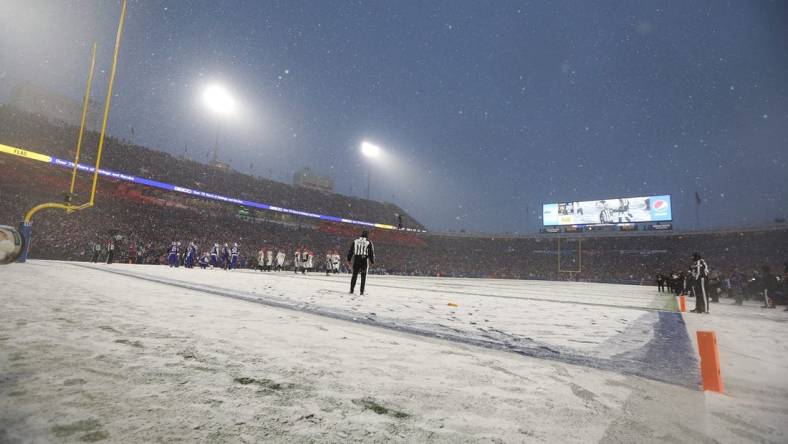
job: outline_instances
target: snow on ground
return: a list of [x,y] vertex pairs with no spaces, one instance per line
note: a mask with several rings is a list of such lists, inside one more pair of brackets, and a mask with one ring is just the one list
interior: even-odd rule
[[[616,368],[670,382],[678,378],[688,385],[697,385],[696,375],[680,367],[671,372],[663,370],[655,374],[641,356],[631,356],[653,340],[654,324],[660,322],[659,308],[673,307],[674,300],[647,287],[600,284],[589,284],[480,279],[414,278],[371,276],[365,296],[350,295],[347,275],[264,273],[247,270],[200,270],[164,267],[130,267],[121,265],[113,268],[112,272],[192,289],[198,289],[341,318],[467,342],[518,351],[526,355],[560,359],[608,369]],[[686,339],[685,353],[692,354]]]
[[[150,441],[285,442],[705,442],[786,442],[787,396],[764,401],[763,387],[780,390],[784,383],[755,387],[731,369],[728,394],[709,396],[690,386],[697,378],[697,366],[681,316],[668,310],[673,302],[647,287],[527,281],[415,278],[371,276],[365,297],[347,295],[349,277],[173,269],[162,267],[32,261],[0,268],[0,442],[81,441],[146,442]],[[738,353],[758,340],[763,353],[785,336],[786,326],[777,313],[764,314],[751,307],[728,307],[759,319],[748,323],[753,340],[723,342],[724,329],[737,336],[740,323],[712,316],[688,322],[720,322],[722,356],[756,378],[787,374],[785,359],[774,358],[767,368]]]

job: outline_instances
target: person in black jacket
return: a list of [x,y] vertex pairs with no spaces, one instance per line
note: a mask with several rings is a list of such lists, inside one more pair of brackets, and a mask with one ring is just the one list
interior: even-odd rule
[[[787,260],[784,264],[783,279],[783,292],[784,298],[788,298],[788,262]],[[787,306],[784,310],[784,311],[788,311],[788,307]],[[785,304],[788,305],[788,303]]]
[[353,241],[347,255],[347,261],[352,265],[352,275],[350,287],[350,293],[353,295],[358,275],[361,274],[360,291],[360,295],[364,295],[365,283],[367,271],[370,264],[374,264],[374,249],[372,244],[368,239],[368,231],[364,230],[359,237]]
[[708,284],[709,269],[705,261],[697,251],[692,257],[693,262],[690,268],[691,269],[692,285],[693,291],[696,301],[696,306],[693,312],[709,314],[709,296],[707,288]]
[[665,290],[665,280],[666,280],[662,273],[658,273],[656,276],[656,280],[658,287],[658,292],[664,292]]
[[769,308],[773,309],[776,308],[774,297],[777,289],[777,282],[776,277],[772,274],[768,265],[762,265],[763,277],[762,283],[764,299],[764,304],[761,308]]

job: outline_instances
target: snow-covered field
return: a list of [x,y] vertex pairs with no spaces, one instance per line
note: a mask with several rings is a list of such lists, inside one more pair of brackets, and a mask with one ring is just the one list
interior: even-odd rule
[[[711,316],[688,318],[689,330],[670,297],[661,296],[653,287],[528,281],[369,276],[366,296],[348,295],[349,277],[239,271],[173,269],[162,267],[33,261],[0,269],[0,442],[81,441],[350,442],[705,442],[786,442],[788,411],[786,346],[782,345],[788,329],[782,312],[761,312],[756,308],[713,305]],[[713,328],[716,321],[729,395],[705,394],[699,390],[696,353],[691,340],[696,328]]]

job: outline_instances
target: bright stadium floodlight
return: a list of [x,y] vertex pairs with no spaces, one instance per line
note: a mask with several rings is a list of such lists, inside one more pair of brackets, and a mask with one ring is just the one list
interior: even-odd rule
[[220,114],[230,114],[235,110],[236,106],[235,101],[226,88],[218,84],[213,84],[206,87],[203,92],[203,100],[205,105],[214,112]]
[[371,158],[376,158],[380,156],[381,150],[379,146],[366,141],[361,142],[361,153],[365,156]]
[[[378,159],[381,155],[381,148],[377,145],[367,141],[362,141],[360,148],[360,150],[363,156],[369,159]],[[370,200],[370,178],[369,163],[367,166],[367,189],[366,196],[367,200]]]
[[230,115],[234,113],[236,109],[236,101],[224,86],[220,84],[210,84],[203,89],[202,97],[204,105],[216,115],[216,133],[213,156],[213,161],[215,164],[218,160],[218,151],[219,137],[221,125],[221,117]]

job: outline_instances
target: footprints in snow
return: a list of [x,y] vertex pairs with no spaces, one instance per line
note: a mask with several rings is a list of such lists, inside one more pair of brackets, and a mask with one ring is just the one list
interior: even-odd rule
[[[127,345],[131,347],[138,348],[144,348],[143,344],[138,340],[132,340],[123,338],[112,341],[119,344]],[[104,331],[115,334],[119,335],[123,333],[111,326],[102,325],[97,327]]]
[[136,340],[134,341],[126,339],[118,339],[114,341],[116,343],[123,344],[138,348],[144,348],[141,342]]
[[101,423],[95,419],[86,419],[67,424],[57,424],[50,429],[56,438],[68,438],[77,434],[81,434],[78,438],[79,441],[84,442],[95,442],[104,440],[109,438],[109,434],[102,430],[101,429]]

